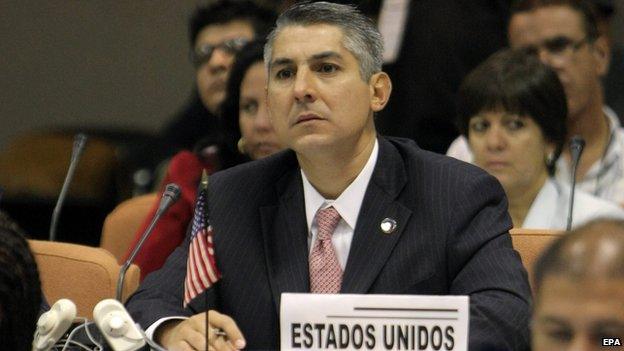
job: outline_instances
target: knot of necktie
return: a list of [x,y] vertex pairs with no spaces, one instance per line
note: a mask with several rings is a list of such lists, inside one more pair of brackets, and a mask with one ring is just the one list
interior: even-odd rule
[[341,217],[337,210],[333,207],[329,207],[327,208],[318,210],[316,217],[317,221],[318,229],[318,240],[331,240],[331,237],[341,218]]

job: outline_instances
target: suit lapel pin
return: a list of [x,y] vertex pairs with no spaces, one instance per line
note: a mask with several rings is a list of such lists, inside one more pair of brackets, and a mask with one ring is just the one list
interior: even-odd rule
[[383,233],[387,234],[391,234],[392,233],[396,230],[397,224],[395,220],[391,218],[387,218],[383,219],[380,225],[380,227]]

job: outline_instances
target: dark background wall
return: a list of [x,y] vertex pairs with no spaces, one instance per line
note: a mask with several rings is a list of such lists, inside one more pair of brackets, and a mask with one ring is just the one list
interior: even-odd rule
[[[186,20],[199,0],[138,0],[124,1],[94,0],[90,1],[68,0],[39,1],[31,0],[0,0],[0,149],[16,134],[23,131],[58,126],[125,127],[154,132],[182,105],[192,89],[193,72],[187,58]],[[619,13],[615,19],[614,40],[624,45],[624,0],[615,0]]]
[[185,22],[199,1],[184,0],[80,1],[61,0],[47,1],[23,0],[0,0],[0,117],[0,149],[14,134],[27,130],[52,126],[125,127],[155,132],[173,112],[185,101],[193,86],[193,71],[187,59],[188,45]]

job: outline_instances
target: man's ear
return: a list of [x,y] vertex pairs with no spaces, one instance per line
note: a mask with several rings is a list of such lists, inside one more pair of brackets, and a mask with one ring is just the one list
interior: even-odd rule
[[603,34],[594,41],[593,46],[593,53],[596,64],[596,68],[597,74],[601,77],[605,76],[608,72],[611,56],[611,52],[609,44],[607,39]]
[[371,109],[375,112],[381,111],[386,105],[389,99],[392,89],[392,84],[389,76],[384,72],[380,72],[373,74],[369,81],[369,85],[371,94],[371,101],[370,105]]

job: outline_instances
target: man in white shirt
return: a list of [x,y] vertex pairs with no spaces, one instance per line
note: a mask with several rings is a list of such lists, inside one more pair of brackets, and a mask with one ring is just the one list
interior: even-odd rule
[[[381,69],[383,47],[381,37],[373,23],[351,6],[319,2],[298,4],[281,14],[264,50],[269,77],[267,92],[269,110],[276,135],[291,149],[211,176],[207,205],[214,236],[214,257],[221,279],[182,308],[189,239],[170,256],[163,269],[149,276],[128,303],[128,310],[141,325],[150,327],[155,339],[169,349],[279,349],[279,311],[281,292],[388,294],[470,295],[470,325],[469,344],[471,349],[527,349],[530,290],[519,256],[513,249],[508,231],[511,225],[503,190],[495,179],[473,166],[419,149],[411,140],[378,137],[373,116],[385,106],[391,93],[391,80]],[[175,316],[191,317],[183,321]]]
[[[624,132],[615,113],[604,105],[604,96],[601,80],[608,70],[609,60],[609,48],[606,38],[598,30],[595,16],[590,4],[584,0],[552,0],[526,1],[516,2],[513,8],[508,30],[510,45],[515,48],[526,48],[535,52],[542,61],[556,71],[564,87],[568,100],[568,139],[578,134],[585,140],[586,145],[577,169],[577,188],[601,198],[624,205]],[[470,163],[473,159],[465,138],[461,136],[453,142],[446,154]],[[564,184],[570,183],[570,153],[568,148],[564,148],[562,156],[557,163],[556,179]]]

